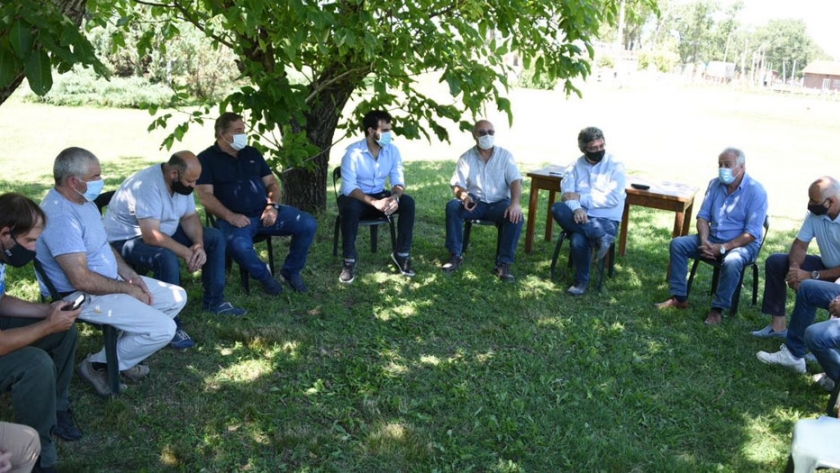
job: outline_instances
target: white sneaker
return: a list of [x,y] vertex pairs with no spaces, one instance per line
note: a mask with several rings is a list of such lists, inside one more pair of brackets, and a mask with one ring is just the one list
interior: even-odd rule
[[830,392],[834,390],[835,382],[824,373],[819,373],[819,374],[812,376],[812,380],[826,391]]
[[790,353],[787,348],[786,345],[782,344],[779,352],[771,353],[761,351],[757,353],[757,358],[761,361],[768,364],[773,364],[783,366],[798,373],[804,374],[806,371],[806,364],[804,358],[797,358]]

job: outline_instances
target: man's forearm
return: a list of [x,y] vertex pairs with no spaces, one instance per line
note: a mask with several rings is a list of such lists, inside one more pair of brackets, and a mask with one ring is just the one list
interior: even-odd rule
[[49,305],[29,302],[4,293],[0,301],[0,316],[23,318],[33,318],[42,319],[46,317]]
[[731,240],[722,244],[727,251],[737,248],[744,247],[750,244],[755,241],[755,237],[748,233],[742,233],[742,234]]
[[806,256],[807,252],[808,243],[795,239],[791,246],[788,256],[789,266],[791,268],[798,269],[804,261]]
[[27,326],[0,331],[0,357],[26,346],[30,345],[52,333],[49,325],[47,321],[40,321]]
[[708,240],[710,231],[710,227],[709,222],[704,219],[698,218],[696,225],[696,230],[697,228],[699,239],[700,237],[701,242]]
[[363,192],[358,188],[356,188],[350,193],[349,197],[359,200],[363,202],[368,205],[373,205],[373,201],[377,200]]
[[[189,248],[172,239],[170,236],[163,233],[158,230],[152,230],[143,233],[143,242],[151,246],[165,248],[173,252],[181,258],[185,258],[189,252]],[[184,227],[185,232],[189,237],[189,234]]]
[[510,187],[511,193],[511,203],[513,204],[520,205],[521,199],[522,189],[522,185],[521,180],[517,180],[512,183]]
[[181,225],[184,232],[193,244],[199,244],[203,245],[203,234],[204,228],[197,213],[192,215],[181,220]]
[[199,197],[201,204],[205,207],[206,211],[214,215],[223,220],[229,220],[233,217],[234,213],[225,206],[212,194],[200,194]]
[[281,200],[281,196],[282,196],[279,185],[273,183],[267,187],[267,193],[268,203],[279,204]]

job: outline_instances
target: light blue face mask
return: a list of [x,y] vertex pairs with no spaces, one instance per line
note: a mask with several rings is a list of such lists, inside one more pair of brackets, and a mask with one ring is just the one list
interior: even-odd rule
[[728,168],[719,168],[719,179],[723,184],[728,185],[735,181],[735,177],[733,174],[732,169]]
[[377,141],[377,142],[381,147],[385,147],[391,143],[393,139],[393,135],[391,131],[388,131],[380,133],[380,137]]
[[87,201],[92,202],[99,196],[104,186],[104,179],[99,178],[101,179],[94,181],[85,181],[87,185],[87,191],[84,193],[76,192],[83,196]]

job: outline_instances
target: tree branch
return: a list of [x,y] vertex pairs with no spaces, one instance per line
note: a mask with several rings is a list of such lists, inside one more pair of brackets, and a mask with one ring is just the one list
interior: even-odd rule
[[136,3],[153,7],[165,8],[177,10],[184,16],[181,17],[201,31],[207,36],[213,39],[219,43],[233,50],[235,50],[233,43],[218,35],[206,29],[199,19],[192,16],[188,8],[177,2],[170,4],[159,3],[146,0],[134,0]]

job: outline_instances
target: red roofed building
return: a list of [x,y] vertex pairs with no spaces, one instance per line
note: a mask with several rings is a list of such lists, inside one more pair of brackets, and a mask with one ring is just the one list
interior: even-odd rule
[[814,61],[807,66],[803,71],[804,77],[804,87],[809,88],[825,90],[840,90],[840,62],[826,61]]

